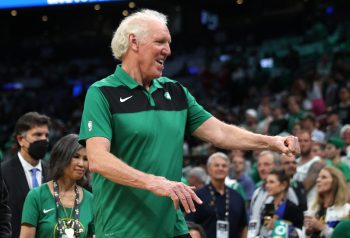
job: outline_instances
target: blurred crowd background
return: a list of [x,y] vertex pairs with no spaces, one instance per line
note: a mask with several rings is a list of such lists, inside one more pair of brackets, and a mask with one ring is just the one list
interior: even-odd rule
[[[11,136],[16,119],[25,112],[38,111],[53,118],[53,129],[50,135],[51,145],[64,134],[78,132],[86,89],[94,82],[112,73],[117,63],[113,58],[109,46],[112,34],[122,17],[140,8],[154,8],[169,15],[172,38],[172,56],[167,60],[164,74],[187,86],[205,108],[220,119],[259,133],[275,135],[283,132],[291,133],[293,126],[307,112],[312,114],[316,127],[325,133],[337,122],[341,126],[350,122],[349,72],[350,68],[350,22],[348,12],[350,5],[347,1],[310,0],[268,1],[231,1],[221,0],[213,2],[208,0],[199,2],[175,1],[117,1],[95,4],[68,5],[0,10],[1,43],[0,48],[0,148],[4,156],[11,153],[14,144]],[[188,137],[184,146],[185,154],[193,164],[197,157],[210,155],[210,146]],[[332,111],[338,115],[335,122],[326,115]],[[292,95],[294,99],[294,106],[288,101]]]

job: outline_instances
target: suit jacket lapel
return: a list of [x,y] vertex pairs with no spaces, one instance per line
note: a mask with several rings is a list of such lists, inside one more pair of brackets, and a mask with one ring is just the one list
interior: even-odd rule
[[42,168],[42,183],[48,182],[48,165],[47,161],[41,160]]
[[[14,182],[18,188],[20,190],[25,194],[27,194],[29,190],[29,187],[27,179],[25,175],[24,169],[18,157],[17,155],[15,160],[13,160],[13,166],[15,169],[13,170],[14,172],[13,176]],[[16,181],[18,182],[15,182]]]

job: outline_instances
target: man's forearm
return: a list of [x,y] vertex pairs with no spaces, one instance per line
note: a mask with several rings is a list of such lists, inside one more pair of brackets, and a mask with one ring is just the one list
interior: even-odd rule
[[253,150],[258,150],[269,149],[272,143],[271,136],[269,136],[253,133],[244,129],[238,127],[234,125],[228,125],[226,124],[221,127],[224,139],[218,142],[218,146],[221,148],[228,149]]
[[[233,125],[229,125],[224,123],[220,121],[214,117],[212,117],[205,122],[198,128],[194,131],[193,135],[203,140],[211,143],[217,147],[225,149],[256,150],[265,150],[263,149],[279,150],[284,146],[281,139],[279,140],[275,137],[257,134],[251,132]],[[277,145],[278,142],[282,145]]]
[[98,173],[110,180],[116,183],[127,186],[143,189],[148,189],[147,186],[152,178],[152,175],[147,174],[143,172],[133,168],[121,160],[110,153],[106,151],[96,151],[96,150],[90,153],[88,151],[89,163],[89,167],[92,172]]

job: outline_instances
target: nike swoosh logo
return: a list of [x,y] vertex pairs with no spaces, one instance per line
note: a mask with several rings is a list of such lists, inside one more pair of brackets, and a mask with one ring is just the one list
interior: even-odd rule
[[124,102],[133,97],[134,96],[128,96],[130,97],[122,98],[120,96],[120,102]]
[[46,210],[45,208],[43,211],[44,215],[45,214],[53,210],[55,208],[53,208]]

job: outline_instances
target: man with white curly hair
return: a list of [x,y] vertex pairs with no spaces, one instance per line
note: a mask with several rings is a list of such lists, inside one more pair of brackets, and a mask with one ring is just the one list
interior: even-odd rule
[[171,53],[170,46],[171,38],[167,25],[167,17],[161,13],[151,10],[140,10],[123,19],[115,33],[111,44],[114,56],[121,61],[113,74],[93,84],[87,92],[80,130],[80,139],[82,144],[86,144],[90,170],[94,173],[92,185],[94,195],[95,233],[98,238],[107,238],[130,237],[145,238],[155,237],[160,238],[189,237],[189,232],[183,215],[179,207],[180,203],[186,213],[195,212],[195,203],[201,204],[202,202],[190,187],[180,182],[183,158],[183,145],[185,133],[192,135],[209,142],[218,147],[226,149],[260,149],[267,148],[286,153],[298,153],[299,145],[296,137],[273,137],[254,134],[234,126],[225,124],[214,117],[200,106],[186,88],[177,82],[162,76],[165,61]]

